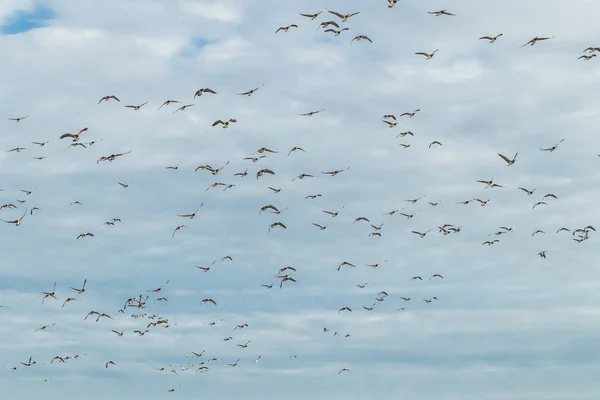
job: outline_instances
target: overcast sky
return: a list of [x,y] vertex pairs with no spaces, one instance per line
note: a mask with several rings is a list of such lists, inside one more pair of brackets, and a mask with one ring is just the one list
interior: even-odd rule
[[[199,397],[227,399],[355,399],[407,397],[421,400],[600,399],[598,236],[589,227],[582,242],[575,230],[598,225],[600,189],[599,59],[578,59],[588,46],[598,47],[600,3],[580,0],[426,1],[401,0],[391,9],[385,0],[285,0],[158,1],[0,0],[0,206],[0,219],[22,224],[0,224],[0,385],[7,398],[161,399]],[[328,20],[350,29],[336,36],[317,27]],[[138,296],[149,297],[143,309],[122,306]],[[77,142],[59,136],[86,128]],[[275,278],[286,265],[294,283]],[[344,22],[326,10],[357,14]],[[445,234],[438,229],[446,223],[461,229]],[[390,127],[381,118],[394,113],[397,125]],[[224,167],[216,176],[198,166]],[[520,48],[535,36],[552,38]],[[235,118],[225,130],[213,121]],[[494,44],[478,38],[503,33]],[[518,152],[515,164],[509,167],[498,152],[510,159]],[[438,50],[430,60],[414,53]],[[98,159],[118,153],[127,153],[109,162]],[[455,16],[427,14],[445,8]],[[492,181],[502,187],[488,188],[477,180]],[[266,205],[274,205],[281,213],[259,210]],[[315,20],[298,15],[323,11]],[[351,41],[356,35],[367,35],[372,41]],[[193,97],[201,87],[217,91]],[[275,172],[258,178],[256,172],[266,168]],[[194,219],[180,217],[201,207]],[[235,186],[209,188],[215,182]],[[167,99],[181,101],[160,108]],[[108,314],[98,320],[90,311]],[[285,33],[276,29],[296,23]],[[85,293],[75,292],[86,280]],[[251,96],[237,95],[258,88]],[[138,110],[123,106],[145,104]]]

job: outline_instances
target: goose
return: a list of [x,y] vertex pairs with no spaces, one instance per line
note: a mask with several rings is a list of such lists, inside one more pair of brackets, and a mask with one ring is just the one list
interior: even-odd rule
[[421,52],[416,52],[415,55],[421,55],[425,57],[426,57],[427,60],[429,60],[434,57],[435,53],[440,50],[438,48],[431,53]]
[[344,15],[340,13],[333,11],[329,11],[328,9],[328,12],[338,17],[343,21],[341,22],[347,22],[349,18],[356,15],[360,13],[361,12],[355,12]]
[[293,27],[298,28],[298,25],[294,24],[291,24],[291,25],[280,27],[277,29],[275,33],[277,34],[280,31],[288,32],[289,29]]
[[540,37],[536,36],[536,37],[532,39],[520,47],[524,47],[528,45],[533,46],[538,42],[541,41],[548,40],[554,38],[554,36],[548,37]]
[[431,14],[437,16],[447,15],[448,16],[454,16],[456,15],[449,12],[445,11],[447,10],[445,9],[442,10],[429,12],[426,13]]
[[489,36],[484,36],[479,38],[479,40],[485,39],[489,41],[490,45],[491,44],[495,43],[498,38],[504,35],[502,34],[504,33],[499,33],[499,34],[493,37]]
[[99,104],[103,101],[107,102],[112,99],[116,100],[117,102],[121,102],[120,101],[116,96],[112,95],[108,95],[101,98],[98,103]]

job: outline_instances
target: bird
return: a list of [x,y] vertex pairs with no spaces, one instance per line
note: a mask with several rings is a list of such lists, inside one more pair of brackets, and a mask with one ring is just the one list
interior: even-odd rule
[[85,292],[85,288],[87,283],[87,279],[84,279],[84,280],[83,284],[81,288],[79,288],[69,287],[73,290],[77,292],[77,294],[81,295],[82,294]]
[[194,106],[196,104],[187,104],[185,105],[184,105],[180,107],[173,112],[173,114],[178,112],[179,111],[183,111],[190,107]]
[[264,83],[262,83],[261,86],[255,88],[243,93],[239,93],[238,95],[245,95],[249,97],[263,86],[264,86]]
[[353,41],[358,41],[365,40],[371,43],[373,43],[372,39],[365,35],[357,35],[352,39],[350,43],[355,42]]
[[343,21],[341,22],[347,22],[349,18],[356,15],[360,13],[361,12],[355,12],[344,15],[340,13],[333,11],[329,11],[328,9],[328,12],[338,17]]
[[449,12],[445,11],[447,10],[445,9],[442,10],[429,12],[426,13],[431,14],[437,16],[447,15],[448,16],[454,16],[456,15]]
[[26,209],[24,213],[19,219],[15,220],[6,220],[2,219],[3,222],[13,224],[16,226],[20,226],[22,222],[23,219],[27,213],[28,210]]
[[285,230],[288,228],[282,223],[278,221],[279,222],[272,223],[269,228],[269,233],[270,231],[270,230],[274,228],[279,227]]
[[126,105],[123,107],[130,108],[136,111],[140,110],[143,106],[147,104],[149,102],[145,102],[139,105]]
[[6,118],[9,120],[17,122],[17,123],[23,120],[28,118],[31,115],[28,115],[23,117],[10,118]]
[[530,196],[531,195],[535,192],[536,189],[530,190],[527,189],[522,187],[519,187],[518,190],[522,190],[523,191],[528,195]]
[[349,30],[349,28],[345,27],[339,30],[333,29],[334,28],[327,29],[323,32],[329,32],[333,33],[334,36],[338,36],[344,31]]
[[532,39],[526,43],[519,47],[524,47],[528,45],[533,46],[538,42],[548,40],[554,38],[554,36],[548,37],[542,37],[536,36],[536,37]]
[[429,148],[433,147],[432,146],[432,145],[436,144],[440,146],[443,146],[441,145],[443,144],[438,141],[434,141],[429,144]]
[[186,225],[178,225],[174,230],[172,234],[172,238],[174,238],[175,233],[180,230],[187,227]]
[[160,110],[163,107],[167,105],[169,105],[175,103],[181,103],[181,101],[173,100],[167,100],[156,110]]
[[484,39],[488,40],[491,44],[495,43],[499,37],[503,36],[503,33],[499,33],[498,35],[492,37],[490,36],[484,36],[479,38],[480,40]]
[[276,31],[275,33],[277,34],[280,31],[288,32],[289,29],[293,27],[298,28],[298,25],[294,24],[291,24],[291,25],[279,27]]
[[213,127],[219,124],[223,124],[222,128],[228,128],[230,123],[237,123],[237,120],[234,118],[230,118],[226,121],[220,120],[220,119],[216,121],[212,124]]
[[431,53],[421,52],[416,52],[415,55],[420,55],[424,56],[428,60],[434,57],[435,53],[440,50],[438,48]]
[[309,18],[312,20],[316,19],[322,12],[321,10],[320,12],[313,14],[300,13],[299,15]]
[[201,96],[205,93],[217,94],[218,93],[209,88],[201,88],[196,91],[194,95],[194,101],[195,99],[195,98]]
[[203,202],[193,213],[187,214],[180,214],[176,216],[192,219],[194,219],[198,211],[202,208],[203,204]]
[[578,59],[583,59],[587,61],[591,60],[592,58],[596,57],[596,54],[593,54],[589,55],[582,55],[576,59],[580,60]]
[[518,152],[517,152],[512,159],[510,159],[507,157],[499,153],[497,154],[508,164],[506,165],[511,166],[515,163]]
[[270,169],[262,169],[258,171],[257,171],[256,175],[256,179],[257,179],[265,174],[275,175],[275,173]]
[[301,116],[309,116],[309,117],[321,112],[325,110],[324,109],[320,109],[322,110],[308,112],[306,113],[298,114]]
[[420,236],[420,238],[424,238],[425,237],[427,233],[431,231],[431,229],[425,232],[412,231],[410,232],[416,234]]
[[117,102],[121,102],[120,101],[116,96],[112,95],[108,95],[101,98],[98,103],[99,104],[104,101],[107,102],[112,99],[116,100]]
[[548,148],[540,148],[541,151],[554,152],[558,147],[564,140],[565,139],[561,139],[559,142],[552,146]]

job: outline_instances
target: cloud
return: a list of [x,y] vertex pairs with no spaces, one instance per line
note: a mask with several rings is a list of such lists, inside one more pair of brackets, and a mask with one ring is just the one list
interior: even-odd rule
[[[205,395],[227,399],[268,397],[276,392],[290,399],[361,398],[406,396],[423,399],[596,399],[600,389],[594,378],[598,305],[595,232],[578,244],[572,231],[593,225],[600,177],[597,172],[600,143],[592,128],[600,121],[593,90],[600,77],[595,60],[576,60],[598,35],[594,18],[600,10],[594,2],[480,4],[460,0],[449,9],[456,17],[435,17],[426,13],[442,6],[401,3],[389,10],[384,2],[327,4],[329,11],[361,11],[342,26],[350,28],[337,37],[318,29],[319,21],[340,20],[326,10],[314,21],[297,14],[323,11],[323,3],[208,1],[106,1],[96,4],[65,0],[48,2],[42,11],[37,2],[1,2],[0,25],[14,27],[0,41],[3,63],[0,130],[0,205],[13,203],[18,209],[0,208],[0,219],[13,221],[28,210],[21,226],[0,222],[0,303],[3,369],[0,378],[9,398],[85,396],[94,399]],[[87,127],[80,142],[95,142],[82,149],[60,135]],[[555,36],[532,47],[518,47],[537,35]],[[390,128],[380,120],[384,114],[396,114],[398,125]],[[509,167],[498,155],[519,152],[516,163]],[[224,129],[211,123],[232,117],[239,121]],[[145,308],[123,307],[130,298],[143,299]],[[365,33],[374,41],[349,44],[354,35]],[[462,230],[444,236],[439,228],[448,223]],[[492,179],[503,187],[490,189],[475,181]],[[504,32],[494,45],[477,38]],[[413,53],[438,49],[428,61]],[[275,34],[276,28],[294,23],[299,28]],[[56,299],[42,299],[56,281]],[[115,153],[127,153],[111,162],[97,160]],[[199,88],[210,88],[218,93],[193,96]],[[110,318],[84,317],[91,311],[109,314]],[[265,167],[276,173],[256,178],[256,172]],[[23,20],[43,24],[29,32]],[[282,272],[296,279],[280,286]],[[177,215],[192,213],[203,203],[194,220]],[[564,138],[555,152],[541,152]],[[217,174],[197,166],[223,167]],[[259,210],[270,203],[281,213]],[[107,94],[120,98],[97,104]],[[410,231],[431,231],[422,239]],[[356,266],[336,270],[344,260]],[[537,189],[531,197],[517,188]],[[280,220],[288,229],[268,227]],[[22,366],[30,357],[38,363],[31,367]],[[546,205],[531,208],[547,194]],[[88,279],[84,294],[74,291]],[[398,115],[420,109],[412,118]],[[514,230],[498,235],[500,225]],[[307,118],[297,114],[324,110]],[[334,178],[323,172],[342,170]],[[95,236],[76,240],[85,231]],[[215,182],[234,186],[210,188]],[[258,88],[250,97],[238,94]],[[305,172],[314,178],[294,179]],[[212,297],[218,305],[200,302]],[[57,355],[71,359],[50,362]],[[124,107],[146,103],[138,110]],[[492,247],[481,244],[499,238]],[[353,222],[362,215],[370,222]]]

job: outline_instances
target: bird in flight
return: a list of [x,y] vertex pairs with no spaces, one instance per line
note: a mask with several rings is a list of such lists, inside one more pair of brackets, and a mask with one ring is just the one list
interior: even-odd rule
[[301,116],[309,116],[309,117],[314,115],[320,112],[324,111],[324,109],[320,109],[322,110],[307,112],[308,113],[298,114]]
[[181,101],[173,100],[168,100],[164,102],[157,110],[159,110],[163,107],[167,105],[169,105],[173,103],[181,103]]
[[421,55],[427,58],[425,59],[428,60],[429,60],[434,57],[435,53],[440,49],[437,49],[432,52],[433,53],[419,52],[415,53],[415,55]]
[[456,15],[449,12],[445,9],[442,10],[429,12],[427,13],[430,14],[437,16],[447,15],[448,16],[454,16]]
[[358,35],[353,38],[350,43],[355,42],[353,41],[358,41],[365,40],[371,42],[369,43],[373,43],[373,42],[368,36],[364,35]]
[[194,95],[194,101],[195,99],[195,98],[201,96],[205,93],[217,94],[215,91],[209,88],[202,88],[198,90],[197,90]]
[[280,31],[288,32],[289,29],[293,27],[298,28],[298,25],[294,24],[291,24],[291,25],[280,27],[277,29],[275,33],[277,34]]
[[9,221],[2,219],[3,222],[13,224],[16,226],[20,226],[23,219],[27,213],[28,210],[26,209],[24,213],[19,219],[15,220],[11,220]]
[[17,122],[17,123],[29,117],[31,115],[27,115],[27,116],[22,117],[10,118],[6,118],[9,120]]
[[533,46],[538,42],[548,40],[554,38],[554,36],[548,37],[540,37],[536,36],[536,37],[532,39],[520,47],[524,47],[528,45]]
[[300,13],[299,15],[309,18],[312,20],[316,19],[322,12],[321,10],[320,12],[313,14]]
[[499,37],[503,36],[503,33],[499,33],[498,35],[492,37],[490,36],[484,36],[479,38],[480,40],[484,39],[488,40],[490,44],[492,44],[496,42]]
[[347,22],[349,18],[356,15],[360,13],[361,12],[355,12],[348,14],[344,15],[340,13],[333,11],[329,11],[328,9],[328,12],[338,17],[343,21],[341,22]]
[[555,151],[560,144],[565,140],[563,139],[554,145],[548,148],[540,148],[541,151],[544,151],[551,152]]
[[136,111],[140,110],[143,106],[147,104],[149,102],[145,102],[139,105],[126,105],[123,107],[130,108]]
[[250,96],[258,90],[263,86],[264,86],[264,83],[262,83],[261,86],[255,88],[243,93],[239,93],[238,95],[243,95]]
[[176,216],[192,219],[196,218],[195,217],[197,212],[202,208],[203,204],[203,202],[194,212],[189,214],[184,214],[178,215]]
[[510,159],[507,157],[499,153],[497,154],[508,164],[506,165],[511,166],[515,163],[518,152],[517,152],[512,159]]
[[101,98],[98,103],[99,104],[103,101],[107,102],[112,99],[116,100],[116,101],[120,102],[120,101],[116,96],[112,95],[108,95]]

